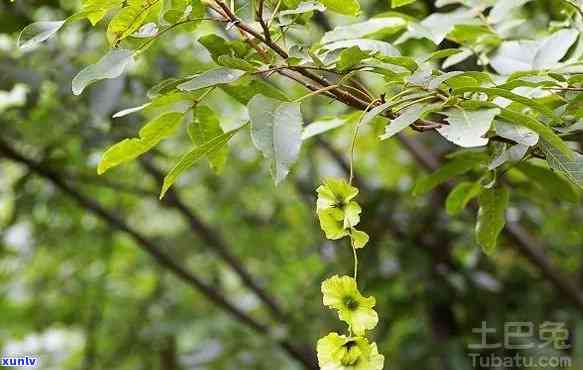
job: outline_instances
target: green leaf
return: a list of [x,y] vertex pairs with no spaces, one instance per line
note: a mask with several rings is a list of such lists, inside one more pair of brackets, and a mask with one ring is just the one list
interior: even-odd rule
[[381,114],[391,106],[391,102],[386,102],[381,105],[376,107],[375,107],[364,114],[361,119],[359,123],[361,125],[366,125],[370,123],[374,118],[380,114]]
[[220,135],[201,145],[196,147],[182,157],[179,161],[165,177],[161,191],[160,198],[161,200],[168,190],[182,173],[191,167],[202,158],[211,156],[214,153],[224,147],[235,134],[246,125],[245,125],[236,129]]
[[345,15],[356,16],[360,11],[360,3],[356,0],[317,0],[324,4],[329,10]]
[[505,0],[503,1],[497,1],[492,9],[491,9],[488,20],[493,23],[498,23],[512,16],[514,10],[533,0]]
[[414,3],[417,0],[390,0],[391,2],[391,7],[394,8],[400,7],[403,6]]
[[344,125],[351,120],[351,116],[345,116],[347,117],[342,117],[324,118],[313,122],[305,126],[302,135],[302,140],[306,140],[310,138],[321,134]]
[[489,28],[487,26],[475,24],[457,24],[454,28],[447,36],[449,39],[456,43],[464,45],[468,45],[480,43],[484,45],[493,46],[500,44],[502,40],[499,35]]
[[565,109],[565,111],[564,115],[567,116],[577,119],[583,118],[583,94],[578,94],[578,95],[571,99],[567,105]]
[[446,200],[446,209],[448,214],[453,216],[459,214],[467,205],[472,199],[479,195],[481,190],[481,186],[479,182],[461,182],[452,189],[448,196]]
[[[205,10],[203,5],[200,0],[164,0],[159,15],[159,22],[161,25],[168,26],[176,24],[187,17],[191,19],[204,17]],[[189,33],[193,31],[199,26],[199,22],[189,22],[185,24]]]
[[530,182],[542,189],[543,194],[549,195],[553,198],[562,200],[574,203],[578,203],[580,199],[580,195],[571,183],[550,169],[546,168],[526,162],[523,162],[518,164],[515,168],[532,180]]
[[257,95],[249,102],[248,107],[251,124],[251,136],[255,145],[263,154],[267,158],[271,161],[271,172],[276,184],[280,183],[287,175],[290,167],[298,158],[302,141],[302,129],[303,123],[299,103],[292,103],[284,102],[263,96],[264,95]]
[[134,159],[150,150],[162,140],[173,134],[180,125],[183,117],[183,113],[166,113],[145,124],[139,132],[139,138],[125,139],[111,147],[104,153],[98,166],[97,174],[102,174],[111,168]]
[[367,39],[352,39],[350,40],[343,40],[330,43],[323,46],[323,50],[324,49],[331,51],[349,48],[354,46],[358,46],[361,50],[373,52],[378,53],[385,56],[400,56],[399,50],[389,43],[382,41]]
[[398,44],[402,43],[411,38],[426,38],[432,41],[435,45],[439,45],[454,28],[455,26],[463,24],[475,24],[477,21],[474,11],[461,7],[453,11],[444,13],[433,13],[419,23],[411,22],[408,27],[408,31],[401,36],[396,42]]
[[434,188],[450,179],[451,178],[465,173],[473,169],[488,160],[488,156],[482,152],[465,152],[456,156],[444,165],[431,174],[417,181],[413,190],[413,196],[419,196],[425,194]]
[[503,121],[495,120],[495,126],[496,134],[502,137],[527,146],[532,146],[536,145],[539,139],[539,135],[535,132],[523,126],[519,126],[514,124]]
[[395,135],[403,130],[408,127],[420,118],[423,114],[428,105],[420,103],[422,104],[417,104],[403,110],[399,116],[395,119],[390,122],[385,128],[385,133],[380,136],[380,140],[385,140]]
[[446,83],[449,87],[453,89],[457,89],[466,87],[470,87],[479,86],[480,82],[474,78],[469,76],[459,75],[451,78],[446,81]]
[[369,53],[363,52],[358,46],[354,46],[347,49],[343,50],[340,54],[338,62],[336,64],[336,68],[339,72],[343,72],[348,70],[354,67],[364,60],[369,58]]
[[82,3],[83,3],[82,8],[80,14],[89,19],[92,25],[96,25],[109,11],[115,8],[121,7],[123,3],[123,0],[83,0]]
[[569,49],[575,42],[579,36],[579,31],[575,29],[561,29],[553,34],[542,42],[537,51],[534,57],[533,64],[533,69],[538,70],[551,68],[561,60],[567,53]]
[[223,55],[231,55],[232,49],[228,42],[224,39],[214,34],[210,34],[199,38],[198,42],[204,46],[208,51],[210,53],[213,60],[218,63],[219,61],[219,57]]
[[425,62],[435,60],[446,58],[450,56],[458,54],[462,52],[464,50],[457,48],[447,48],[449,49],[444,49],[438,50],[432,53],[426,58],[425,57]]
[[454,77],[462,74],[465,72],[457,71],[442,73],[440,75],[434,76],[432,70],[428,68],[421,68],[412,75],[409,79],[409,83],[413,85],[432,90],[439,88],[441,84]]
[[513,111],[508,109],[500,108],[502,112],[499,116],[501,118],[512,123],[528,128],[538,134],[550,144],[571,159],[574,153],[571,150],[561,138],[553,132],[553,130],[539,121],[528,115]]
[[487,144],[489,140],[483,137],[489,130],[496,115],[500,113],[500,109],[483,109],[474,111],[457,109],[451,109],[443,113],[447,116],[446,120],[450,125],[444,125],[436,129],[440,134],[448,140],[462,147],[466,148],[483,146]]
[[406,27],[407,23],[405,20],[399,17],[381,17],[377,18],[373,18],[369,20],[344,26],[339,26],[330,31],[326,32],[321,41],[323,44],[337,41],[364,38],[367,36],[383,31],[383,33],[394,33]]
[[108,26],[106,34],[110,45],[115,45],[119,42],[138,30],[148,16],[153,6],[157,4],[157,1],[153,0],[135,0],[129,1],[129,5],[123,8],[113,17]]
[[298,16],[297,15],[315,11],[323,12],[327,9],[324,5],[319,2],[315,1],[304,1],[299,4],[297,8],[288,10],[280,11],[278,17],[280,26],[286,26],[292,24],[294,16]]
[[227,84],[238,80],[246,73],[240,70],[227,68],[217,68],[205,72],[193,78],[192,79],[177,86],[178,89],[184,91],[194,91],[200,89],[222,84]]
[[479,196],[479,208],[476,226],[476,240],[486,255],[490,255],[495,251],[498,237],[505,225],[505,212],[508,205],[509,197],[509,193],[507,189],[502,187],[496,187],[489,189],[484,189]]
[[538,48],[538,43],[534,41],[524,40],[518,41],[507,41],[502,43],[490,60],[491,67],[497,72],[502,75],[509,75],[516,72],[523,71],[528,71],[532,70],[532,63]]
[[521,161],[529,150],[529,146],[521,144],[511,145],[513,146],[508,147],[504,143],[502,151],[497,154],[487,167],[491,171],[507,163],[515,163]]
[[196,97],[191,94],[189,94],[178,92],[172,92],[167,94],[158,96],[152,99],[149,105],[144,108],[145,115],[151,117],[160,115],[160,114],[173,112],[180,113],[184,113],[194,105]]
[[502,97],[524,105],[529,107],[536,111],[545,115],[558,121],[559,119],[552,110],[545,106],[539,103],[532,99],[516,94],[504,89],[497,88],[475,87],[464,87],[454,91],[454,94],[461,94],[469,92],[476,93],[482,93],[486,94],[491,97],[494,96]]
[[28,50],[47,40],[59,31],[66,22],[67,21],[42,21],[40,22],[36,22],[29,25],[24,28],[19,35],[17,41],[17,46],[23,50]]
[[572,151],[570,156],[565,155],[545,141],[541,141],[539,145],[545,154],[548,163],[551,168],[563,174],[572,182],[580,187],[583,187],[583,155]]
[[220,88],[240,103],[246,105],[254,96],[259,94],[279,100],[285,101],[289,100],[283,91],[269,82],[263,79],[253,78],[249,76],[244,76],[238,81],[225,85],[221,85]]
[[249,72],[253,72],[257,70],[257,67],[250,63],[244,59],[236,57],[229,55],[222,55],[218,57],[218,64],[230,68]]
[[447,69],[462,62],[471,57],[474,53],[472,49],[466,48],[459,48],[460,52],[450,56],[445,59],[442,64],[441,68],[443,69]]
[[379,60],[386,63],[400,66],[405,68],[412,72],[416,71],[419,67],[415,60],[413,58],[405,56],[392,56],[378,55],[373,56]]
[[[209,107],[199,105],[194,109],[192,122],[189,123],[188,130],[190,136],[194,144],[201,145],[223,134],[218,117],[216,115]],[[225,165],[228,154],[228,147],[225,146],[207,155],[211,169],[217,174],[221,172]]]
[[161,81],[148,90],[147,94],[148,98],[152,99],[160,96],[165,94],[173,92],[179,84],[184,82],[188,80],[187,78],[170,78]]
[[87,67],[78,73],[74,78],[72,82],[72,90],[74,95],[80,95],[88,85],[103,79],[110,79],[118,77],[124,72],[126,68],[133,60],[133,51],[125,49],[112,49],[95,64]]

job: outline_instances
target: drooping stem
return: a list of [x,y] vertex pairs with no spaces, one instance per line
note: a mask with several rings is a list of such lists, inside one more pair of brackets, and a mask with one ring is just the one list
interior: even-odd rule
[[350,167],[349,180],[349,184],[352,184],[354,176],[354,164],[353,166],[354,161],[358,135],[360,126],[365,115],[369,110],[377,101],[374,99],[362,113],[358,121],[355,126],[352,138],[352,141],[350,151],[350,161],[349,165]]
[[350,243],[353,251],[354,263],[354,278],[355,282],[357,280],[358,268],[358,258],[356,249],[353,244],[352,242]]

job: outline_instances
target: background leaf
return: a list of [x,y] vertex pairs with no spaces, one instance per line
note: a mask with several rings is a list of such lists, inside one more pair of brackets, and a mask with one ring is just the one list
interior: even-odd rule
[[364,22],[354,23],[349,25],[337,27],[330,31],[326,32],[321,41],[323,43],[329,43],[342,40],[346,40],[363,38],[369,35],[382,31],[393,33],[398,31],[406,27],[407,22],[403,19],[398,17],[381,17],[377,18],[374,18]]
[[495,251],[497,244],[498,237],[506,222],[505,218],[505,214],[509,199],[509,193],[507,189],[502,187],[496,187],[489,189],[484,189],[479,196],[479,208],[476,226],[476,240],[484,252],[489,255]]

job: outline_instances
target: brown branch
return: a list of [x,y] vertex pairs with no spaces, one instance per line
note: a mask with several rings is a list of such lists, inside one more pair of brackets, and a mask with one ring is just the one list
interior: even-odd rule
[[[218,0],[214,0],[220,9],[220,13],[214,6],[213,9],[226,17],[229,22],[239,29],[247,33],[264,44],[286,61],[289,57],[288,53],[284,50],[275,42],[265,37],[245,23],[231,11],[231,10],[226,4]],[[338,100],[352,107],[362,110],[366,109],[370,106],[370,102],[365,101],[338,87],[331,90],[332,94],[336,96]],[[288,68],[301,74],[307,78],[317,83],[323,87],[330,87],[332,84],[322,77],[310,71],[299,66],[288,66]]]
[[272,41],[270,32],[269,27],[265,21],[263,16],[264,4],[264,0],[259,0],[258,5],[258,7],[256,11],[256,15],[257,19],[263,30],[264,35],[266,42],[271,43]]
[[[284,59],[286,59],[289,57],[287,52],[281,48],[278,44],[270,40],[269,41],[263,36],[241,20],[226,4],[221,1],[215,0],[215,4],[219,6],[222,12],[220,13],[223,15],[236,27],[244,31],[255,38],[259,40],[263,43],[268,46],[279,55]],[[216,10],[214,6],[212,10]]]
[[[95,200],[83,194],[77,189],[65,181],[60,174],[19,153],[9,144],[0,138],[0,153],[7,158],[25,166],[30,170],[51,183],[78,203],[83,208],[104,221],[113,229],[126,233],[136,242],[137,246],[153,258],[156,263],[179,279],[198,291],[210,301],[227,313],[259,334],[266,336],[270,336],[270,329],[235,306],[209,284],[177,262],[173,258],[162,252],[164,249],[129,225],[115,214],[107,210]],[[300,362],[307,369],[318,369],[312,354],[297,348],[286,340],[281,340],[277,342],[280,347],[293,358]]]

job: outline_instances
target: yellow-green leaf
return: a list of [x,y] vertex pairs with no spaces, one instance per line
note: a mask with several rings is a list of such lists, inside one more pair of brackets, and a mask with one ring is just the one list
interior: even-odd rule
[[103,155],[98,167],[98,174],[102,174],[109,169],[134,159],[143,154],[155,146],[162,140],[173,134],[179,126],[182,121],[183,113],[168,113],[160,116],[149,122],[140,130],[138,138],[125,139],[109,148]]
[[124,0],[84,0],[83,3],[81,12],[78,14],[88,18],[92,25],[96,25],[109,11],[115,8],[122,6]]
[[237,129],[228,132],[216,137],[193,149],[182,157],[179,161],[165,177],[161,191],[160,198],[163,198],[166,193],[182,173],[191,167],[202,158],[211,155],[225,146],[228,142],[228,141],[245,125]]
[[115,45],[120,41],[132,34],[140,27],[148,16],[150,9],[158,2],[155,0],[150,0],[148,1],[136,1],[130,2],[130,5],[122,9],[113,17],[108,26],[107,31],[107,38],[110,44],[111,45]]
[[[223,134],[218,117],[216,115],[208,106],[197,106],[194,110],[193,115],[193,119],[188,126],[188,131],[192,140],[195,145],[201,145]],[[216,173],[220,173],[224,167],[228,154],[228,146],[223,146],[223,147],[207,155],[210,167]]]
[[338,13],[346,15],[355,16],[360,12],[360,3],[356,0],[318,0],[323,4],[330,10]]

